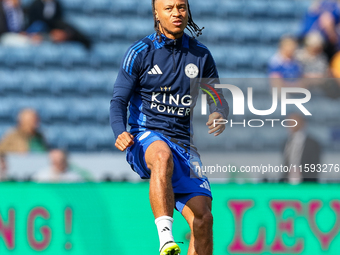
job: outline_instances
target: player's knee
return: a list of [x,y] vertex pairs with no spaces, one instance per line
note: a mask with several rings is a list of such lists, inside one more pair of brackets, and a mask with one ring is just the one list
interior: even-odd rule
[[198,231],[205,231],[212,228],[213,224],[213,216],[211,212],[209,211],[207,211],[197,216],[195,216],[194,221],[194,229],[196,229]]
[[162,164],[163,165],[171,166],[172,168],[173,162],[173,157],[171,151],[167,150],[160,150],[155,153],[155,161]]
[[160,149],[162,150],[155,151],[152,160],[148,161],[148,166],[152,173],[157,174],[157,173],[161,174],[165,174],[170,176],[172,175],[173,167],[173,158],[172,154],[170,150],[166,150]]

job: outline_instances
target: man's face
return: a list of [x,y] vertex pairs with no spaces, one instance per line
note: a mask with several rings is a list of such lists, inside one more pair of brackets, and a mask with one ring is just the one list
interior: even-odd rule
[[167,37],[171,39],[175,39],[180,38],[183,34],[183,32],[187,25],[188,21],[188,9],[187,0],[156,0],[155,5],[155,12],[156,20],[160,20],[160,31]]
[[288,39],[284,41],[281,46],[281,52],[288,58],[293,58],[294,55],[297,47],[297,43],[293,40]]
[[65,172],[67,167],[67,158],[63,151],[58,150],[54,150],[50,152],[50,158],[52,166],[53,171],[56,173],[60,174]]
[[20,130],[22,130],[25,134],[30,135],[34,135],[36,131],[39,126],[39,118],[36,112],[32,110],[25,110],[20,114],[19,119],[19,124]]

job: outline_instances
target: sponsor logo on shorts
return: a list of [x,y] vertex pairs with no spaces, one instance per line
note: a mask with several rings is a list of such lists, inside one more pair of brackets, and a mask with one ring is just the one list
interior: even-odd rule
[[206,181],[204,181],[200,186],[200,187],[208,190],[211,191],[209,183]]

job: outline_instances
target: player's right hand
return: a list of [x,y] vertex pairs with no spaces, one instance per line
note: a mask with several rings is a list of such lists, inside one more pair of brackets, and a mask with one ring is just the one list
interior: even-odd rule
[[133,135],[127,132],[123,132],[123,133],[119,135],[116,141],[115,146],[121,151],[125,151],[126,149],[134,144],[134,140],[133,142],[134,137]]

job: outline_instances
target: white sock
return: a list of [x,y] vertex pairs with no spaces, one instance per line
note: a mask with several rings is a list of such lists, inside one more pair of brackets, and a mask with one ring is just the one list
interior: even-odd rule
[[162,216],[155,219],[155,223],[157,227],[160,244],[160,246],[159,251],[164,245],[164,244],[170,241],[174,241],[173,235],[172,234],[172,230],[173,218],[169,216]]

